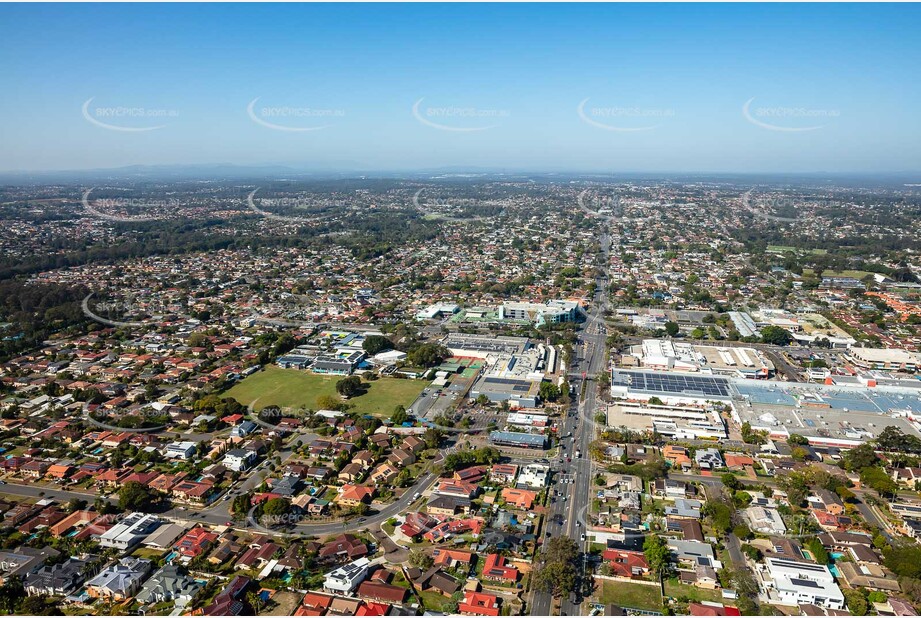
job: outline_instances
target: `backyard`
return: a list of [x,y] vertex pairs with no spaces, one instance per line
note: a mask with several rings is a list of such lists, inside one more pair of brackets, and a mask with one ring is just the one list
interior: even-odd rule
[[662,611],[662,599],[658,585],[649,585],[619,581],[601,580],[601,587],[600,602],[605,604],[612,603],[622,607],[656,611]]

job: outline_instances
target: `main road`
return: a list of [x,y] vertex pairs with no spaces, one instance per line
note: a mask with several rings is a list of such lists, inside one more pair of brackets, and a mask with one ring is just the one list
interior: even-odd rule
[[[575,540],[585,556],[590,541],[582,536],[586,533],[591,495],[592,463],[589,447],[595,436],[595,421],[597,392],[595,376],[608,369],[603,315],[607,305],[607,279],[603,276],[596,279],[596,295],[587,310],[586,319],[577,330],[579,341],[573,352],[569,371],[574,392],[567,416],[558,423],[558,433],[560,445],[558,467],[550,489],[551,501],[544,527],[544,542],[555,536],[565,536]],[[560,607],[560,615],[581,615],[581,587],[585,575],[584,558],[579,573],[579,590],[570,598],[562,599]],[[531,615],[552,615],[553,597],[548,593],[535,590],[532,595]],[[606,262],[611,240],[606,235],[601,238],[603,258]]]

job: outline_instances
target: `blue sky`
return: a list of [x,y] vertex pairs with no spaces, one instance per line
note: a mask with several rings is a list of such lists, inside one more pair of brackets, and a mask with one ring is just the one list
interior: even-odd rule
[[542,171],[884,172],[921,170],[921,36],[921,7],[914,5],[811,4],[469,5],[213,5],[7,5],[0,5],[0,21],[6,25],[0,44],[0,73],[5,93],[0,100],[0,170],[76,169],[169,164],[293,165],[303,169],[392,171],[455,167]]

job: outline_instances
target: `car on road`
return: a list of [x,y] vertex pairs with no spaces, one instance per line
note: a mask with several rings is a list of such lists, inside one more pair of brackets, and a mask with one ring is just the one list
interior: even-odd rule
[[581,541],[584,542],[586,541],[586,535],[583,533],[580,538]]

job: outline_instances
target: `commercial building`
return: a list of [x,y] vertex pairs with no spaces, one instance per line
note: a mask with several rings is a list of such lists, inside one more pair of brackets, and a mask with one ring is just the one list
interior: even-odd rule
[[443,344],[454,356],[461,357],[485,358],[489,355],[506,354],[520,354],[531,347],[530,339],[521,337],[483,335],[456,333],[451,333],[444,339]]
[[350,375],[365,356],[364,352],[358,350],[337,355],[324,355],[318,356],[311,367],[313,373],[328,375],[340,375],[345,376]]
[[669,406],[630,402],[622,402],[607,407],[607,424],[612,427],[624,427],[640,431],[654,431],[673,440],[692,439],[702,439],[719,440],[727,437],[727,428],[718,410],[710,406]]
[[461,309],[457,304],[449,303],[437,303],[429,306],[417,312],[415,316],[417,320],[426,320],[437,319],[455,314]]
[[546,448],[547,442],[546,436],[542,434],[531,434],[515,432],[494,431],[490,433],[489,439],[492,444],[499,446],[506,446],[520,448],[533,448],[542,449]]
[[530,322],[537,326],[548,324],[576,321],[581,314],[581,307],[576,301],[554,300],[545,304],[526,302],[506,302],[499,307],[498,316],[500,320],[509,320]]
[[534,380],[510,378],[504,378],[493,376],[484,376],[470,389],[469,398],[476,399],[482,395],[492,402],[508,402],[510,406],[517,408],[532,408],[537,406],[539,402],[539,394],[540,380]]
[[731,401],[730,383],[728,379],[723,377],[698,375],[682,373],[667,373],[651,371],[631,371],[616,369],[612,370],[611,397],[636,401],[648,401],[654,397],[669,405],[691,405],[709,402]]
[[855,348],[850,349],[849,356],[857,366],[866,369],[889,371],[900,371],[912,373],[916,372],[921,365],[921,354],[902,349]]
[[774,373],[774,364],[758,350],[748,347],[722,347],[693,344],[670,340],[648,339],[630,349],[630,355],[636,358],[642,367],[662,371],[689,372],[707,375],[724,375],[745,378],[765,379]]

